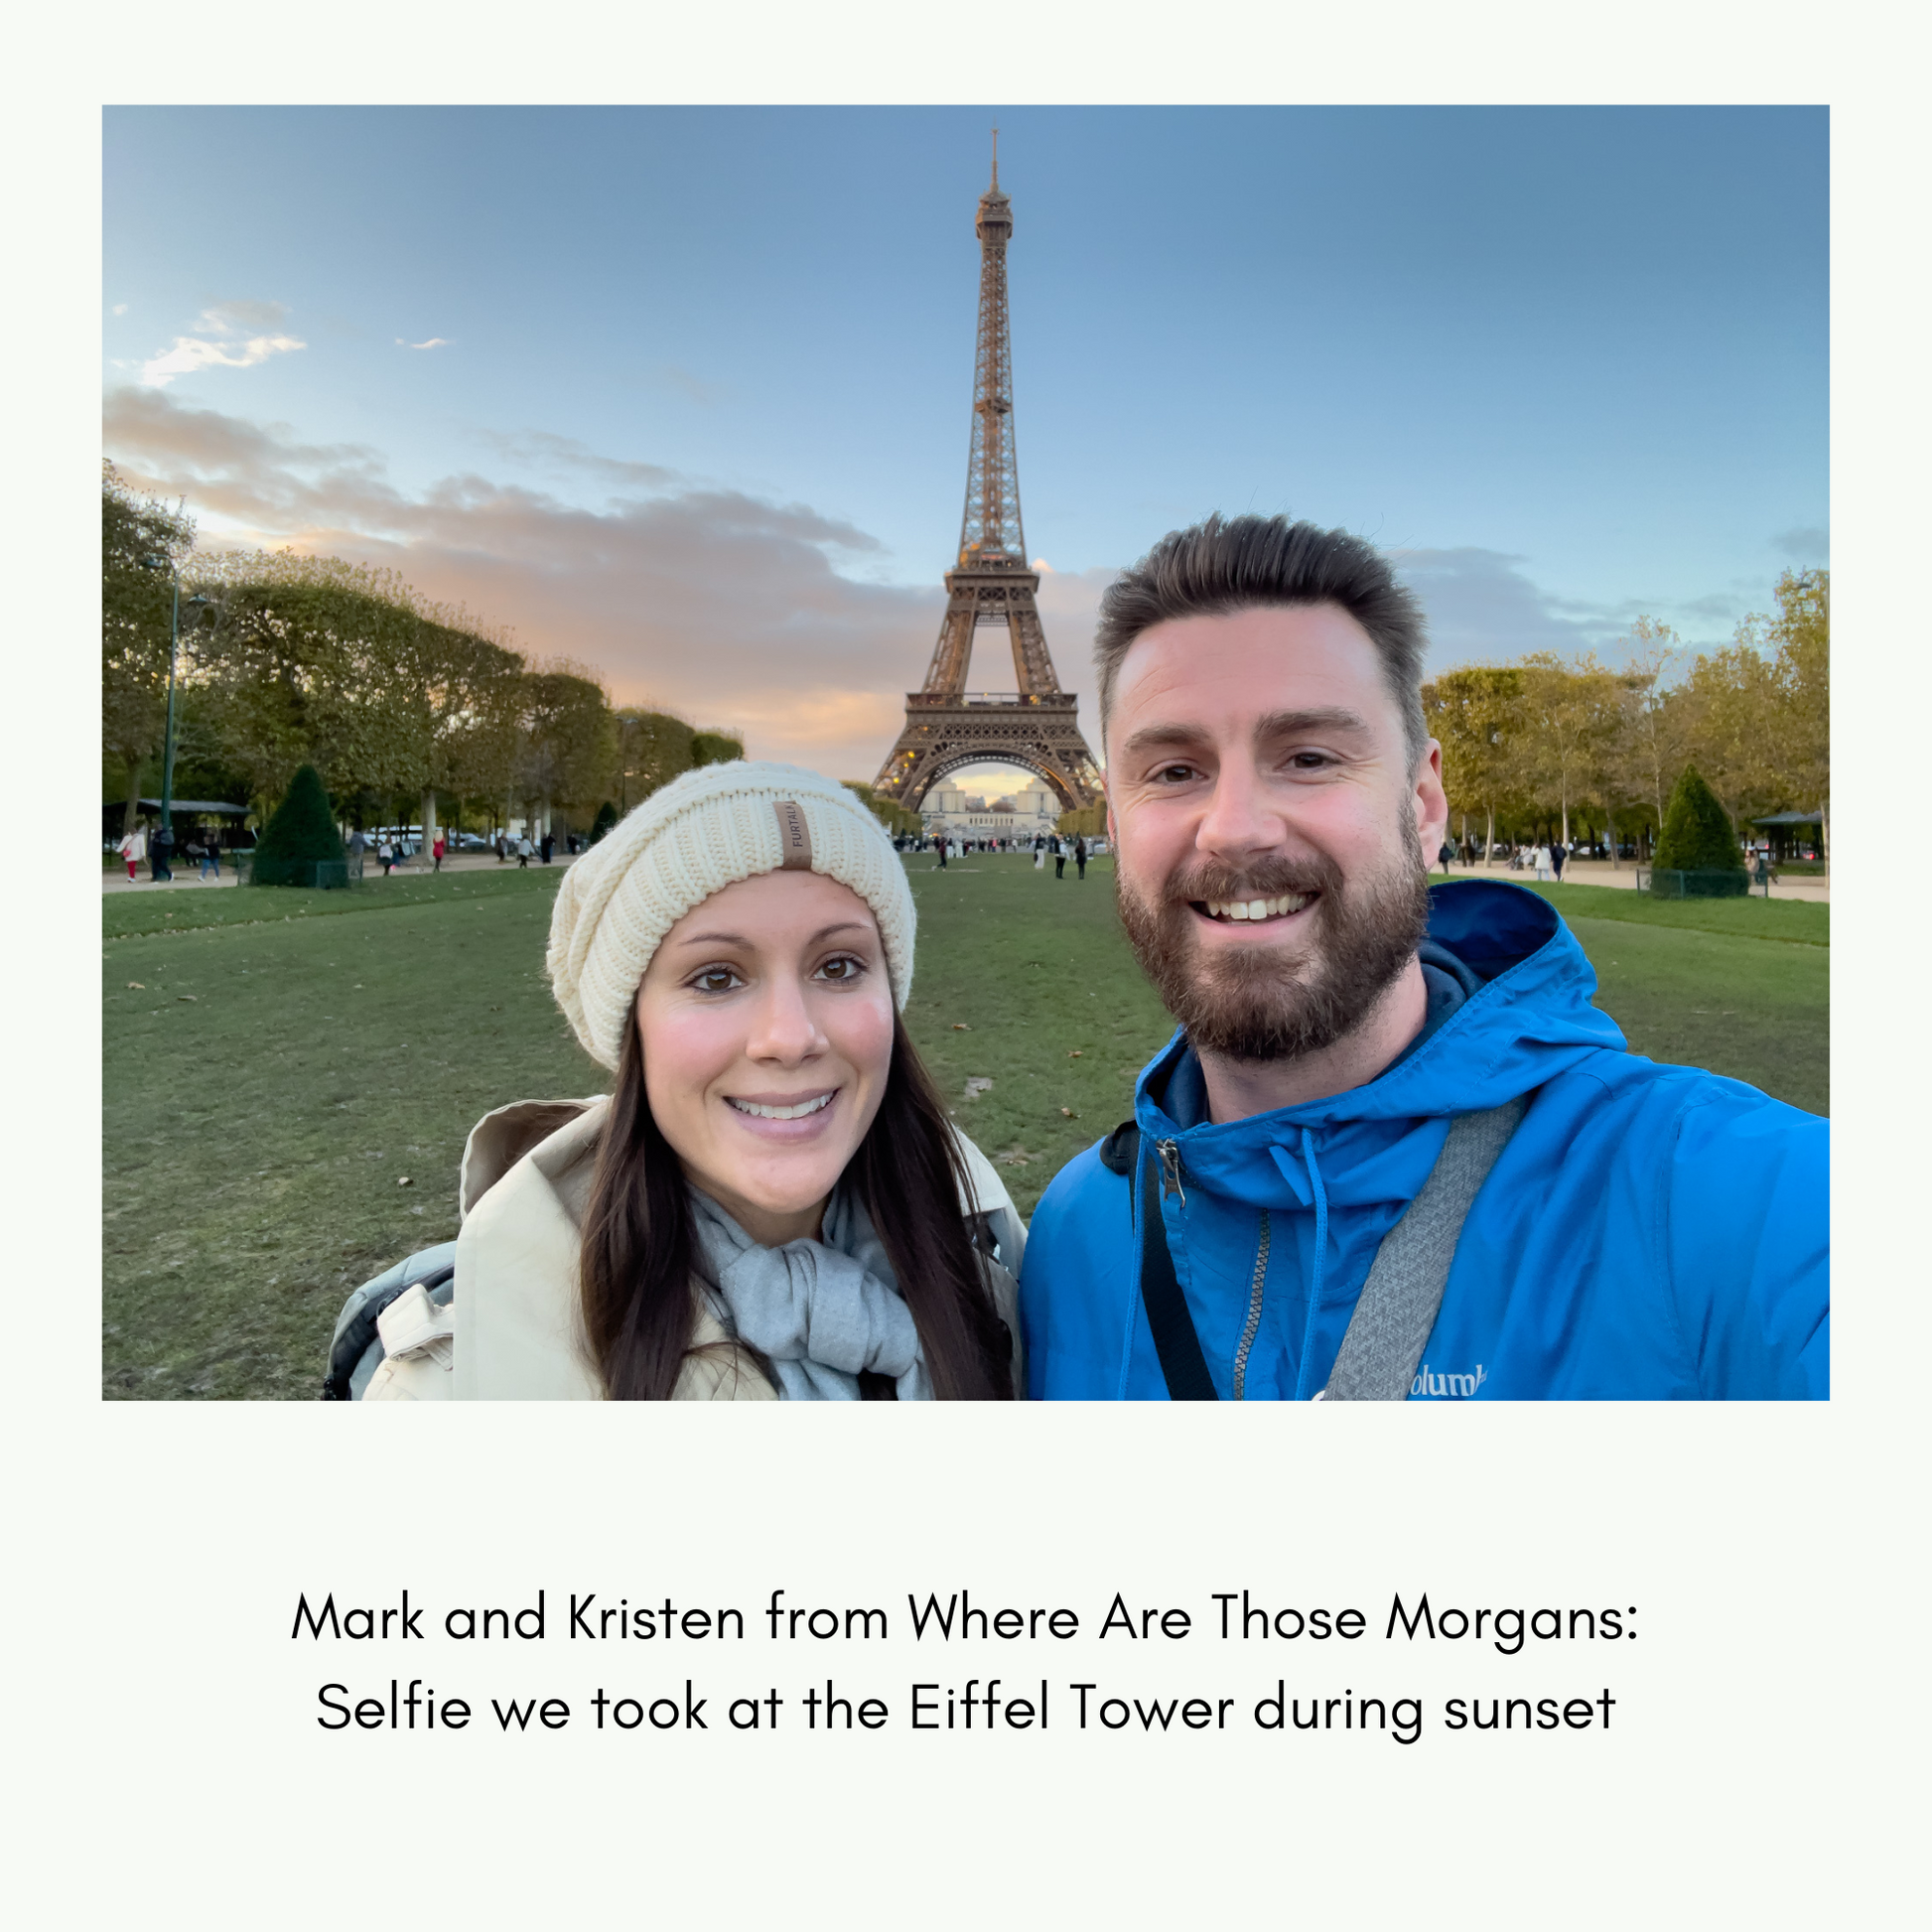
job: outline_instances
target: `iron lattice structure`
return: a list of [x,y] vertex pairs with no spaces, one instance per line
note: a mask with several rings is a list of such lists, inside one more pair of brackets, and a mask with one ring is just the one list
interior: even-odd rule
[[[948,605],[921,691],[907,694],[905,726],[875,782],[874,791],[912,810],[946,773],[970,763],[995,760],[1017,764],[1043,777],[1069,809],[1093,804],[1101,795],[1101,776],[1077,724],[1077,694],[1060,690],[1036,607],[1038,574],[1029,569],[1021,515],[1013,410],[1006,252],[1013,229],[1010,202],[998,185],[996,146],[991,189],[979,201],[976,224],[982,254],[969,468],[957,565],[945,575]],[[1018,690],[1008,693],[966,693],[975,633],[980,624],[1004,624],[1009,631]]]

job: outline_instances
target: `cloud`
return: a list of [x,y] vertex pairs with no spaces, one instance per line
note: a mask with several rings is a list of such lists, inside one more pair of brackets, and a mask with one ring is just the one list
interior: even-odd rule
[[203,325],[227,333],[240,333],[273,329],[285,321],[289,313],[286,305],[271,301],[234,300],[214,304],[203,312]]
[[306,348],[306,343],[287,334],[241,336],[244,330],[272,330],[288,316],[286,306],[272,302],[232,301],[215,304],[203,311],[198,323],[201,334],[178,336],[170,347],[150,357],[141,365],[140,380],[146,387],[163,388],[179,376],[217,366],[241,368],[256,365],[274,354]]
[[1830,545],[1828,528],[1819,526],[1798,526],[1776,533],[1771,539],[1771,545],[1781,554],[1797,564],[1823,566],[1829,563]]
[[116,316],[125,315],[128,311],[129,304],[124,302],[113,305],[111,313]]
[[619,483],[630,493],[593,510],[477,473],[456,474],[417,493],[397,489],[377,453],[361,445],[306,443],[293,429],[182,404],[154,389],[118,388],[105,399],[104,450],[138,485],[186,496],[210,547],[283,546],[394,567],[427,596],[454,602],[513,629],[518,646],[536,655],[566,654],[598,666],[620,702],[656,701],[699,721],[743,727],[753,755],[787,759],[840,777],[872,777],[903,723],[903,692],[922,676],[943,603],[943,590],[858,583],[835,570],[834,560],[880,550],[870,533],[802,504],[777,504],[731,489],[682,482],[656,466],[608,458],[565,439],[535,434],[504,440],[522,452]]
[[396,345],[417,350],[428,350],[448,345],[448,339],[433,338],[420,343],[409,343],[400,338],[395,339]]
[[684,482],[675,471],[647,463],[616,459],[597,453],[578,440],[543,431],[526,431],[510,434],[484,430],[483,441],[513,463],[525,467],[592,476],[629,491],[657,492]]
[[679,365],[663,363],[657,372],[661,379],[691,400],[703,406],[709,406],[721,400],[726,392],[721,386],[707,381]]
[[1473,547],[1449,550],[1393,550],[1388,553],[1400,576],[1421,597],[1429,623],[1431,669],[1447,669],[1462,663],[1513,659],[1534,650],[1567,655],[1591,648],[1611,666],[1624,660],[1626,640],[1638,616],[1649,616],[1675,628],[1691,649],[1706,649],[1727,641],[1739,621],[1768,598],[1768,584],[1735,580],[1725,589],[1693,597],[1641,594],[1606,603],[1561,598],[1542,589],[1523,571],[1523,557]]

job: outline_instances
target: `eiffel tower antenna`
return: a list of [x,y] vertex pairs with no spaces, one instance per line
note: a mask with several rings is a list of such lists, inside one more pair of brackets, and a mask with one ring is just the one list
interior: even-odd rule
[[[992,185],[979,202],[975,227],[982,254],[968,474],[957,563],[945,576],[949,604],[921,691],[908,694],[904,729],[875,782],[874,791],[912,809],[945,773],[980,760],[1018,764],[1042,776],[1069,809],[1090,805],[1102,795],[1099,771],[1077,726],[1077,695],[1059,688],[1035,605],[1039,575],[1029,568],[1022,522],[1014,425],[1006,254],[1014,223],[1009,199],[998,187],[996,127],[994,131]],[[1000,622],[1008,627],[1018,690],[1005,693],[966,693],[976,627]]]

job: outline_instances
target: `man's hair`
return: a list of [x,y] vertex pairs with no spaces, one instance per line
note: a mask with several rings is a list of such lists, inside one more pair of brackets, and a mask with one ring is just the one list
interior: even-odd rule
[[1191,616],[1226,616],[1245,609],[1335,604],[1362,625],[1378,651],[1386,684],[1400,711],[1412,770],[1429,741],[1420,695],[1426,636],[1421,607],[1373,545],[1342,530],[1323,530],[1310,522],[1248,514],[1225,520],[1216,512],[1197,525],[1168,534],[1108,588],[1102,599],[1094,645],[1104,742],[1121,663],[1140,634],[1162,622]]

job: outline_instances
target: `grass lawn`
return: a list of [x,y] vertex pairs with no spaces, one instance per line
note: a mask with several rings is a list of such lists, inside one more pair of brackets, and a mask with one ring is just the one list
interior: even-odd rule
[[[329,1330],[345,1292],[407,1251],[455,1234],[456,1169],[467,1130],[486,1110],[513,1098],[597,1093],[609,1078],[579,1050],[551,1000],[540,966],[557,870],[408,877],[323,895],[271,889],[120,895],[104,898],[104,1394],[121,1398],[312,1398]],[[1113,914],[1109,861],[1058,882],[1023,858],[979,854],[938,873],[921,854],[908,862],[921,929],[909,1026],[964,1128],[999,1161],[1025,1213],[1062,1163],[1127,1115],[1134,1076],[1172,1029],[1135,968]],[[1552,889],[1599,971],[1604,1005],[1640,1052],[1714,1066],[1819,1112],[1828,1104],[1828,909],[1782,901],[1656,904],[1607,889]]]

